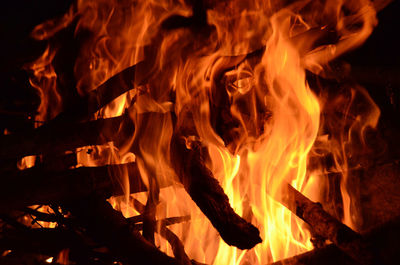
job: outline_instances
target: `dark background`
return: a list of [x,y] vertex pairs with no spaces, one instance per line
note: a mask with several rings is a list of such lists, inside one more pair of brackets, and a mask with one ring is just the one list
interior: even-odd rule
[[0,129],[2,133],[6,127],[11,133],[33,127],[33,117],[40,101],[38,96],[33,88],[29,85],[28,73],[22,68],[26,63],[31,62],[38,58],[43,53],[47,43],[35,41],[29,36],[35,26],[49,19],[61,16],[68,10],[72,2],[69,0],[17,0],[15,1],[3,1],[0,19],[0,92]]

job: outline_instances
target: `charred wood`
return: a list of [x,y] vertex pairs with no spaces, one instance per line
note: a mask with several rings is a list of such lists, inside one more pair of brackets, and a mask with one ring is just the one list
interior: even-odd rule
[[[39,261],[44,261],[46,256],[57,257],[61,251],[68,250],[68,259],[74,264],[100,264],[96,260],[107,262],[102,264],[112,264],[114,260],[108,253],[100,252],[95,250],[97,246],[83,235],[72,230],[58,227],[54,228],[29,228],[25,227],[24,229],[3,229],[0,235],[0,250],[9,250],[7,255],[3,255],[0,259],[1,264],[6,261],[15,262],[10,264],[41,264]],[[33,258],[39,259],[37,263],[31,262]],[[52,264],[57,261],[55,257]],[[22,261],[28,259],[28,263]]]
[[191,221],[189,220],[191,219],[190,215],[184,215],[186,216],[172,217],[166,218],[160,221],[162,222],[161,225],[166,226],[167,226],[179,223]]
[[[173,217],[169,217],[161,220],[157,220],[155,226],[156,227],[166,227],[175,224],[177,224],[190,221],[191,217],[189,215],[187,216]],[[138,215],[133,217],[127,218],[130,224],[134,226],[134,229],[138,230],[142,230],[143,228],[143,224],[140,223],[143,222],[143,215]]]
[[156,229],[156,207],[159,202],[159,195],[160,191],[159,186],[157,180],[156,180],[152,178],[150,181],[149,192],[146,205],[145,206],[143,214],[143,237],[147,240],[154,245],[155,245],[155,240],[154,236]]
[[[398,264],[398,257],[400,242],[400,216],[399,216],[377,227],[371,229],[362,234],[365,240],[371,247],[371,252],[374,257],[374,265],[393,265]],[[320,249],[316,249],[287,259],[276,262],[270,265],[282,265],[286,264],[297,265],[313,265],[326,264],[328,265],[333,264],[356,265],[360,263],[351,258],[335,245],[331,244]]]
[[291,211],[308,224],[309,224],[313,233],[331,241],[341,250],[348,255],[361,264],[373,264],[373,255],[372,257],[370,246],[361,235],[357,233],[347,226],[343,224],[324,210],[321,204],[313,202],[291,186],[290,184],[286,184],[282,190],[282,203]]
[[126,163],[128,164],[110,165],[99,167],[83,167],[70,170],[58,171],[45,171],[38,168],[34,168],[28,169],[11,174],[2,178],[2,184],[0,188],[0,210],[4,211],[8,209],[17,209],[28,205],[57,203],[87,196],[91,194],[96,194],[105,198],[115,195],[123,195],[124,191],[116,178],[113,178],[115,172],[120,172],[125,169],[129,176],[130,192],[134,193],[144,191],[147,189],[142,180],[137,167],[136,163]]
[[38,157],[36,157],[35,166],[38,167],[42,168],[43,170],[52,171],[57,171],[66,170],[75,167],[78,163],[77,152],[68,152],[68,151],[62,154],[55,154]]
[[160,230],[160,232],[161,236],[165,238],[170,244],[172,248],[173,254],[174,252],[174,257],[180,261],[183,265],[191,265],[192,263],[186,253],[183,245],[179,238],[174,234],[171,230],[164,226],[162,226]]
[[[184,250],[184,246],[180,240],[171,230],[166,227],[171,224],[172,224],[186,221],[188,216],[177,217],[162,219],[164,220],[155,221],[155,216],[151,218],[152,223],[151,232],[155,232],[158,226],[157,232],[169,242],[172,248],[175,258],[180,261],[183,265],[194,264],[198,264],[194,261],[191,262]],[[135,226],[134,227],[135,230],[143,230],[143,234],[144,236],[146,226],[145,223],[149,222],[148,209],[148,203],[150,199],[149,197],[145,206],[138,201],[136,209],[141,209],[143,213],[140,215],[128,218],[129,223],[134,222]],[[143,222],[143,225],[137,224],[137,222]],[[154,240],[154,234],[152,234],[152,240]],[[154,245],[154,241],[150,243]],[[151,224],[147,224],[148,227]]]
[[76,99],[73,104],[69,104],[68,108],[54,118],[49,124],[62,124],[66,122],[79,121],[83,121],[89,119],[91,115],[122,94],[140,85],[144,85],[151,74],[152,60],[149,59],[138,63],[125,69],[112,77],[95,89],[89,92],[86,96]]
[[235,213],[229,203],[229,199],[222,188],[214,177],[212,173],[205,165],[204,157],[205,151],[200,142],[192,142],[190,148],[187,147],[185,138],[181,135],[177,134],[173,136],[171,147],[171,156],[174,163],[175,170],[180,180],[183,184],[185,189],[194,201],[211,222],[213,226],[217,229],[223,239],[227,244],[235,246],[241,249],[249,249],[261,242],[258,229],[254,226]]
[[[88,241],[82,233],[76,233],[72,226],[60,226],[53,228],[34,228],[23,225],[27,221],[22,217],[19,221],[11,217],[5,218],[2,214],[2,228],[0,232],[0,250],[2,254],[0,258],[0,264],[7,264],[8,261],[12,264],[37,264],[49,257],[54,257],[54,262],[59,254],[64,251],[68,252],[68,259],[75,264],[93,264],[89,261],[98,259],[103,261],[107,260],[111,261],[110,257],[105,253],[101,253],[94,250],[95,246],[92,242]],[[31,262],[36,259],[38,262]]]
[[181,264],[176,260],[168,256],[160,251],[154,246],[143,238],[137,231],[132,231],[126,218],[119,212],[113,209],[110,204],[104,200],[90,197],[86,200],[80,200],[75,203],[71,203],[65,206],[75,216],[80,220],[82,226],[87,229],[87,233],[97,241],[107,246],[112,253],[121,261],[130,264],[172,264],[176,265]]
[[63,229],[53,228],[38,228],[34,229],[28,228],[23,229],[3,229],[0,234],[0,247],[13,250],[14,251],[19,251],[31,253],[43,254],[51,256],[57,255],[62,249],[74,247],[85,248],[80,238],[73,233]]
[[27,207],[23,208],[22,211],[32,216],[32,219],[36,221],[53,222],[59,222],[61,221],[56,214],[46,213],[40,212],[34,209]]
[[36,155],[44,153],[59,153],[64,151],[71,150],[78,147],[90,145],[103,144],[116,138],[121,130],[127,130],[134,131],[134,126],[127,114],[113,118],[100,119],[83,123],[66,123],[61,125],[55,124],[49,124],[46,126],[40,127],[34,130],[18,134],[4,135],[0,137],[0,158],[16,158],[29,155]]
[[[172,224],[184,222],[190,220],[190,216],[182,216],[180,217],[173,217],[162,219],[164,220],[155,221],[155,224],[153,226],[154,232],[156,227],[158,227],[157,232],[170,243],[175,258],[180,261],[184,265],[190,265],[188,264],[197,265],[202,265],[194,260],[190,260],[185,251],[183,244],[180,240],[167,226]],[[136,207],[143,210],[143,214],[129,218],[128,219],[129,222],[138,222],[143,221],[143,225],[135,224],[134,229],[139,230],[143,230],[143,234],[145,228],[144,224],[146,220],[146,213],[147,209],[146,208],[147,204],[144,205],[137,201],[138,206],[140,207]]]

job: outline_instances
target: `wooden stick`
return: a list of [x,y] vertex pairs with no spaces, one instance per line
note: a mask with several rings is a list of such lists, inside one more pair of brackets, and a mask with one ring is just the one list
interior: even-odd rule
[[282,188],[282,198],[281,202],[291,211],[308,224],[310,225],[314,233],[333,242],[337,247],[355,260],[363,264],[373,264],[373,257],[370,250],[370,246],[365,241],[360,234],[356,233],[350,228],[342,223],[325,211],[323,209],[321,204],[313,202],[291,186],[289,183]]
[[58,217],[57,215],[48,213],[40,212],[36,210],[32,209],[28,207],[25,207],[21,210],[24,212],[32,216],[33,219],[37,221],[52,222],[58,222],[62,221]]
[[[153,233],[156,231],[155,227],[160,227],[159,231],[158,231],[160,235],[166,239],[170,244],[174,253],[174,257],[184,265],[192,265],[189,258],[184,250],[184,246],[180,240],[171,230],[166,227],[168,218],[158,221],[155,220],[155,208],[152,209],[154,215],[150,216],[151,220],[149,220],[148,205],[150,198],[148,198],[146,205],[144,205],[137,201],[136,210],[142,209],[142,214],[128,219],[129,222],[136,221],[134,222],[142,221],[143,223],[142,225],[138,224],[135,224],[135,230],[143,230],[143,235],[146,239],[145,235],[146,224],[144,223],[151,221],[151,224],[148,223],[147,226],[151,226],[151,232]],[[152,241],[151,242],[154,246],[154,234],[150,234]],[[149,197],[152,196],[150,192]]]
[[[171,225],[190,221],[191,218],[189,214],[185,216],[173,217],[169,217],[161,220],[157,220],[155,224],[155,227],[161,227],[165,226],[166,227]],[[143,222],[143,214],[139,215],[128,218],[127,219],[130,224],[134,225],[135,229],[138,230],[142,230],[143,228],[143,224],[140,224],[140,222]]]
[[149,182],[150,184],[149,188],[149,192],[146,204],[143,213],[142,212],[143,218],[143,237],[147,239],[148,241],[154,245],[155,245],[155,237],[154,237],[156,229],[156,207],[159,202],[159,195],[160,191],[159,186],[156,180],[152,178]]
[[165,226],[161,226],[160,233],[160,235],[166,239],[170,244],[173,252],[174,253],[174,257],[182,263],[182,265],[190,265],[192,264],[184,249],[184,247],[182,243],[178,237],[169,229]]
[[67,122],[73,122],[86,120],[97,111],[116,98],[126,92],[138,86],[145,84],[151,75],[152,61],[153,60],[149,59],[140,62],[119,72],[95,89],[89,92],[86,96],[76,99],[74,103],[69,104],[69,107],[48,123],[51,124],[63,124]]
[[[4,211],[12,208],[17,209],[30,205],[37,204],[46,204],[57,203],[87,196],[91,194],[97,194],[103,198],[107,198],[113,195],[123,195],[124,191],[115,177],[115,172],[125,171],[129,176],[130,192],[134,193],[144,191],[147,189],[142,180],[137,167],[136,163],[129,163],[125,164],[101,166],[102,167],[83,167],[71,170],[57,171],[45,171],[38,168],[33,168],[17,172],[6,177],[3,177],[0,189],[0,211]],[[170,184],[167,183],[160,187],[168,186]]]
[[171,155],[175,170],[180,179],[183,184],[185,189],[197,205],[208,218],[227,244],[235,246],[241,249],[249,249],[261,242],[258,229],[235,213],[229,203],[229,199],[218,182],[213,176],[211,171],[205,165],[203,158],[204,150],[199,142],[192,142],[190,149],[187,148],[185,138],[177,134],[173,136],[171,147]]
[[109,141],[116,139],[121,136],[121,131],[128,130],[133,134],[134,128],[134,124],[130,119],[128,113],[118,117],[105,119],[100,119],[83,123],[77,123],[71,122],[60,125],[50,124],[31,131],[24,132],[19,134],[4,135],[0,136],[0,158],[16,158],[31,155],[36,155],[50,153],[61,153],[69,150],[73,150],[78,147],[92,145],[103,144]]
[[175,259],[168,256],[160,251],[154,246],[147,241],[137,232],[129,229],[129,224],[125,217],[119,212],[113,209],[110,204],[104,200],[93,197],[86,200],[80,200],[65,206],[70,210],[73,215],[77,217],[81,223],[87,230],[88,234],[97,241],[106,245],[115,256],[121,261],[130,264],[147,265],[152,264],[179,265],[180,263]]
[[[174,253],[174,257],[184,265],[202,265],[194,260],[190,260],[185,251],[183,244],[180,240],[171,230],[166,227],[170,225],[183,222],[190,220],[190,216],[173,217],[167,218],[161,220],[155,221],[155,216],[151,218],[153,223],[152,228],[152,232],[156,231],[156,227],[160,228],[157,232],[169,242]],[[144,235],[145,224],[147,216],[147,205],[148,204],[144,205],[137,200],[135,208],[138,210],[142,210],[142,214],[134,217],[128,218],[128,220],[130,223],[134,222],[134,229],[139,230],[143,230]],[[143,224],[141,225],[136,222],[141,222],[142,220]],[[154,241],[154,234],[152,238]],[[150,197],[147,201],[149,202]]]
[[[373,264],[376,265],[397,265],[399,260],[398,255],[400,248],[400,216],[399,216],[381,225],[363,233],[363,237],[365,240],[371,246],[370,251],[374,257]],[[356,265],[361,263],[355,261],[351,258],[334,244],[331,244],[320,249],[316,249],[299,255],[276,262],[270,265],[284,265],[288,264],[295,265],[317,265],[321,264],[332,265],[340,264],[347,265]]]
[[[77,234],[71,227],[67,229],[59,227],[53,228],[36,228],[34,229],[26,227],[23,229],[12,229],[8,228],[0,230],[0,249],[8,249],[12,251],[7,257],[14,255],[22,258],[27,255],[43,255],[57,257],[61,250],[69,249],[69,259],[74,264],[98,264],[98,262],[94,263],[92,261],[96,259],[105,263],[106,264],[111,264],[115,259],[108,253],[99,252],[94,249],[98,247],[98,243],[94,243],[85,235],[80,230]],[[18,264],[25,264],[25,262],[15,263]],[[0,264],[3,264],[1,259]]]

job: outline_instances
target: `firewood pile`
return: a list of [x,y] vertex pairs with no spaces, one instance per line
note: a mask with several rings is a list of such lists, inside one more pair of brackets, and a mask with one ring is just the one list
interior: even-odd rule
[[[184,29],[200,39],[214,30],[207,23],[207,10],[213,7],[212,1],[186,1],[194,8],[191,17],[175,16],[165,18],[152,42],[145,47],[143,60],[119,72],[84,95],[73,92],[77,84],[73,77],[74,61],[79,55],[77,51],[86,36],[73,36],[76,21],[46,41],[61,45],[54,63],[66,101],[61,111],[38,126],[33,117],[39,102],[32,91],[18,104],[18,95],[9,92],[10,102],[2,99],[0,106],[1,129],[6,131],[0,137],[0,170],[2,181],[0,187],[0,264],[94,264],[203,264],[190,256],[185,249],[184,244],[170,226],[191,222],[193,217],[186,215],[157,218],[156,209],[160,202],[160,191],[175,185],[182,187],[209,221],[226,244],[241,250],[248,250],[263,242],[258,225],[252,224],[247,217],[239,215],[231,205],[228,196],[209,167],[210,157],[206,147],[198,135],[195,116],[191,108],[183,108],[179,113],[171,113],[173,130],[167,151],[175,176],[162,182],[151,176],[141,176],[143,164],[140,155],[145,156],[138,143],[132,145],[131,150],[137,156],[137,160],[91,166],[78,166],[78,150],[91,151],[90,147],[104,145],[111,142],[122,147],[131,136],[145,134],[144,130],[135,128],[130,107],[121,115],[113,117],[94,117],[109,104],[125,93],[137,89],[138,93],[132,100],[132,105],[143,92],[137,88],[148,85],[162,86],[160,73],[155,70],[156,61],[164,36],[172,31]],[[287,182],[282,185],[278,201],[300,219],[311,233],[314,250],[273,263],[278,264],[357,264],[365,265],[397,264],[400,241],[400,209],[395,186],[400,188],[398,160],[400,153],[393,150],[369,156],[368,161],[380,160],[354,169],[360,177],[355,185],[369,187],[355,191],[365,223],[356,229],[348,227],[341,220],[340,190],[333,188],[340,181],[331,176],[333,183],[327,201],[313,202]],[[22,48],[17,45],[5,61],[12,67],[2,73],[2,78],[10,84],[21,86],[25,92],[32,90],[22,66],[44,51],[44,41],[33,40],[22,34],[16,38],[32,51],[13,58]],[[217,134],[234,151],[238,122],[230,113],[226,89],[216,89],[210,106],[212,123]],[[237,80],[230,80],[226,73],[244,63],[256,65],[262,59],[266,45],[247,54],[224,57],[225,67],[213,75],[215,86],[224,86]],[[380,146],[396,138],[396,128],[384,120],[373,144]],[[139,214],[126,218],[118,208],[110,205],[110,198],[126,196]],[[273,114],[267,109],[257,105],[257,133],[262,134],[262,126]],[[339,38],[327,27],[320,29],[311,29],[305,33],[310,38],[318,32],[328,42]],[[314,83],[326,82],[333,88],[350,80],[327,80],[308,72]],[[167,255],[157,247],[156,240],[158,236],[166,240],[172,249],[173,256]],[[155,115],[141,114],[141,126],[151,127]],[[34,166],[21,168],[21,158],[34,157]],[[117,172],[122,172],[129,177],[128,186],[122,185]],[[68,4],[43,2],[56,9],[67,8]],[[145,204],[129,194],[146,193]],[[37,20],[27,21],[30,29],[38,24]],[[388,135],[387,130],[392,130],[389,141],[378,140]],[[388,120],[400,110],[385,113]],[[387,198],[382,195],[382,190],[391,190]],[[175,95],[167,95],[170,102],[174,103]],[[46,19],[54,15],[51,9]],[[400,144],[393,141],[394,150]],[[167,108],[165,112],[174,112]]]
[[[141,215],[131,219],[125,219],[120,212],[114,210],[106,200],[111,196],[123,195],[123,191],[117,183],[113,183],[112,172],[116,170],[126,170],[129,174],[130,193],[146,191],[146,187],[143,183],[136,162],[98,167],[81,167],[74,169],[68,169],[76,163],[76,154],[67,153],[30,169],[20,170],[4,169],[5,181],[2,187],[1,209],[5,212],[3,218],[7,227],[12,226],[16,231],[4,230],[5,241],[10,233],[19,233],[24,239],[21,229],[27,233],[38,233],[43,230],[43,234],[63,233],[74,238],[72,242],[80,241],[76,229],[82,229],[110,251],[108,259],[116,258],[122,262],[137,264],[166,264],[197,263],[187,257],[179,240],[167,227],[171,223],[188,221],[186,216],[155,221],[154,209],[161,186],[156,182],[148,197],[146,206],[136,202]],[[100,108],[119,94],[113,88],[113,93],[101,92],[112,88],[115,80],[128,79],[140,64],[126,70],[106,82],[86,98],[80,100],[80,105],[84,111],[63,112],[46,124],[36,129],[19,134],[3,135],[1,141],[2,158],[14,161],[24,156],[37,155],[63,154],[78,147],[103,143],[117,139],[124,134],[134,134],[134,129],[128,115],[85,122],[79,122],[96,111]],[[227,197],[218,182],[204,163],[200,143],[188,150],[178,131],[171,145],[171,151],[176,158],[176,167],[180,180],[191,197],[210,220],[227,244],[243,249],[249,249],[261,241],[258,229],[236,214],[230,205]],[[31,229],[19,222],[12,209],[22,209],[20,214],[29,214],[32,218],[32,223],[41,221],[58,223],[57,229]],[[171,243],[176,259],[172,259],[154,247],[154,235],[157,222],[161,227],[161,235]],[[31,208],[25,208],[30,205],[50,205],[54,211],[50,214],[43,213]],[[86,252],[87,258],[101,259]],[[70,216],[66,217],[60,209],[68,212]],[[111,98],[100,97],[96,95],[110,95]],[[138,229],[143,230],[143,235],[139,234]]]

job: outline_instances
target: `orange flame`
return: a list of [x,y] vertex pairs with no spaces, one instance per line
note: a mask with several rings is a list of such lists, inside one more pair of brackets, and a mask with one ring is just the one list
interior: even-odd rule
[[[336,102],[329,102],[311,90],[306,77],[306,71],[329,78],[329,62],[362,44],[370,34],[377,22],[373,3],[368,0],[338,1],[334,0],[320,1],[303,0],[288,4],[278,1],[204,1],[202,8],[191,10],[190,1],[121,1],[93,0],[77,2],[59,24],[49,23],[39,28],[42,38],[51,38],[54,32],[68,25],[74,17],[79,19],[75,32],[87,30],[93,34],[83,43],[75,65],[78,93],[84,95],[120,71],[143,60],[154,62],[148,84],[132,89],[99,111],[95,116],[110,117],[121,115],[126,109],[135,125],[135,132],[125,146],[115,147],[112,142],[103,146],[91,147],[95,152],[89,157],[85,153],[90,147],[80,148],[79,163],[88,166],[136,161],[144,182],[149,186],[152,178],[160,181],[177,179],[171,165],[170,146],[172,135],[179,126],[192,124],[194,133],[186,140],[199,139],[207,147],[211,160],[207,165],[224,188],[235,211],[260,229],[263,243],[248,251],[242,251],[225,244],[179,183],[161,190],[156,214],[158,219],[190,214],[192,221],[170,227],[181,239],[190,257],[208,264],[265,264],[312,249],[309,233],[301,222],[279,203],[281,186],[288,182],[315,201],[320,199],[320,186],[327,185],[324,176],[333,171],[341,173],[345,223],[353,227],[351,194],[346,188],[348,176],[348,148],[355,148],[355,138],[363,142],[366,128],[375,127],[379,117],[379,110],[364,90],[358,87],[350,88],[352,99],[358,98],[366,107],[361,113],[352,108],[355,100],[344,100],[339,96]],[[55,80],[57,76],[51,66],[55,50],[48,48],[40,59],[33,64],[35,79],[30,82],[42,92],[42,105],[48,107],[50,95],[56,95]],[[130,195],[127,187],[125,199],[113,198],[109,201],[127,217],[138,213],[131,204],[131,195],[143,199],[144,194]],[[321,112],[331,114],[336,107],[341,107],[343,122],[338,128],[333,117],[320,120]],[[333,156],[334,164],[330,169],[321,161],[310,167],[310,159],[321,159],[322,153]],[[173,255],[166,241],[159,237],[156,242],[162,251]],[[123,186],[128,187],[126,172],[122,172]],[[39,107],[40,117],[48,115],[48,111]],[[180,21],[184,26],[173,26]]]
[[[49,120],[55,117],[61,110],[61,106],[62,100],[60,95],[57,89],[57,75],[52,64],[56,51],[48,46],[44,52],[41,57],[26,67],[32,71],[33,71],[33,77],[29,79],[31,86],[37,89],[40,97],[40,104],[37,110],[38,113],[35,117],[35,121],[40,122],[44,122]],[[36,123],[36,125],[41,125],[41,123]]]

